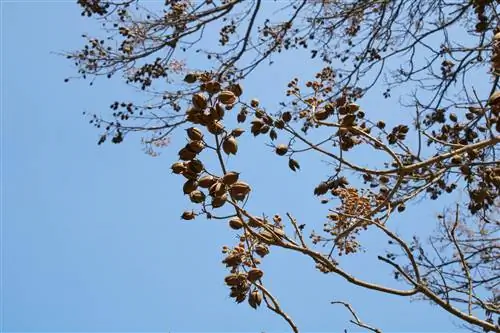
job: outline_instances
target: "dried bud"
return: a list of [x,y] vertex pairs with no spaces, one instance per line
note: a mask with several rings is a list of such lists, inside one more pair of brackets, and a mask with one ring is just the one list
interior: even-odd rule
[[260,279],[263,275],[263,271],[257,268],[251,268],[247,273],[247,278],[250,282],[254,282]]
[[276,147],[276,151],[275,149],[277,155],[281,156],[285,155],[288,151],[288,146],[284,144],[280,144]]
[[196,216],[194,212],[192,211],[185,211],[181,216],[182,219],[187,220],[191,220],[195,219]]
[[203,139],[203,134],[201,130],[197,128],[193,127],[191,127],[186,130],[189,138],[194,141],[198,141]]
[[230,155],[231,154],[236,154],[238,147],[237,142],[235,138],[231,136],[228,136],[224,141],[222,147],[223,145],[223,150],[226,154]]

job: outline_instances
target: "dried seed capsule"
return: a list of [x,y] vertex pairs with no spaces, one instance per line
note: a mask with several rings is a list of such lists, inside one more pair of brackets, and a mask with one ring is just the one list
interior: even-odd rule
[[192,100],[193,105],[198,108],[202,110],[206,108],[207,106],[207,100],[205,96],[201,93],[197,93],[193,95]]
[[202,172],[204,168],[203,164],[200,160],[196,159],[193,159],[187,163],[187,169],[197,174]]
[[239,178],[239,174],[238,172],[230,171],[231,172],[227,172],[223,177],[222,180],[225,185],[231,185],[235,183],[238,179]]
[[200,203],[204,201],[205,199],[205,194],[197,189],[189,194],[190,198],[190,200],[194,203]]
[[203,188],[208,188],[214,184],[216,180],[213,176],[208,175],[201,177],[198,181],[198,185]]
[[209,194],[214,197],[221,196],[226,192],[226,188],[225,187],[222,183],[218,182],[215,182],[209,189]]
[[250,282],[254,282],[260,279],[263,275],[263,271],[257,268],[251,268],[247,273],[247,278]]
[[195,215],[193,211],[185,211],[181,216],[182,219],[187,220],[193,220],[195,217]]
[[171,168],[174,174],[179,174],[186,170],[186,168],[183,162],[174,162],[176,163],[172,164]]
[[231,105],[235,103],[237,99],[236,95],[231,91],[227,90],[226,90],[219,92],[218,98],[221,103],[225,105]]
[[242,201],[248,193],[249,193],[251,189],[249,185],[247,183],[243,182],[237,182],[232,185],[231,184],[230,190],[229,190],[232,197],[236,200]]
[[221,207],[226,203],[227,199],[227,194],[224,193],[222,196],[213,197],[212,199],[212,203],[211,203],[213,208],[217,208]]
[[232,229],[236,230],[241,229],[244,225],[243,221],[239,218],[237,217],[235,217],[229,220],[229,225]]
[[224,129],[224,127],[222,123],[218,121],[211,121],[207,123],[207,128],[210,133],[217,135],[222,133]]
[[234,93],[236,97],[238,97],[242,95],[243,91],[242,87],[238,82],[237,84],[233,84],[227,89]]
[[276,151],[275,149],[277,155],[281,156],[285,155],[288,151],[288,146],[284,144],[280,144],[276,147]]
[[186,130],[189,138],[194,141],[198,141],[203,139],[203,134],[201,130],[197,128],[193,127],[191,127]]
[[257,309],[258,305],[259,307],[262,301],[262,295],[258,290],[254,290],[249,294],[248,301],[249,304],[252,308]]
[[268,254],[269,254],[269,249],[266,245],[262,244],[257,244],[255,247],[255,254],[256,252],[259,256],[264,257]]
[[180,159],[186,161],[194,159],[196,157],[196,153],[195,153],[191,151],[186,148],[184,148],[179,151],[179,155]]
[[198,185],[198,182],[195,180],[188,180],[184,183],[183,188],[183,190],[184,194],[189,194],[197,189]]
[[205,147],[205,144],[202,142],[204,141],[193,141],[189,142],[186,148],[191,151],[197,154],[201,152]]
[[236,154],[238,147],[237,142],[235,138],[231,136],[229,136],[229,137],[225,139],[222,146],[223,146],[223,150],[226,154],[230,155],[231,154]]

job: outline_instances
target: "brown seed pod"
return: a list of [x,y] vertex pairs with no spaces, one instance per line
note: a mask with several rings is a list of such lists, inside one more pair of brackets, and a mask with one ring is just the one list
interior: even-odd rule
[[238,123],[242,123],[246,121],[246,113],[242,111],[238,113],[237,118]]
[[259,106],[259,100],[257,99],[252,99],[250,103],[251,107],[255,108]]
[[194,73],[189,73],[184,77],[184,81],[189,84],[195,83],[197,80],[197,75]]
[[289,123],[287,122],[291,121],[292,117],[291,113],[287,111],[283,113],[281,117],[284,122]]
[[270,252],[268,247],[266,245],[262,244],[257,244],[254,249],[257,254],[262,257],[265,257]]
[[251,292],[248,297],[248,302],[251,307],[255,309],[261,305],[262,299],[262,294],[257,290],[255,290]]
[[228,90],[232,92],[238,97],[242,95],[243,91],[243,90],[242,86],[238,83],[237,83],[229,86]]
[[236,230],[240,229],[244,226],[244,222],[238,217],[235,217],[229,220],[229,225],[232,229]]
[[196,159],[193,159],[187,163],[187,166],[188,170],[198,174],[202,172],[204,168],[203,164],[200,160]]
[[493,106],[499,104],[500,102],[500,90],[496,91],[489,97],[488,104]]
[[257,228],[262,227],[265,223],[264,219],[260,218],[250,218],[248,221],[248,225],[253,228]]
[[194,141],[199,141],[203,139],[203,134],[201,130],[195,127],[191,127],[186,130],[189,138],[190,139]]
[[255,282],[261,278],[263,277],[263,271],[257,268],[251,268],[247,273],[247,279],[251,282]]
[[241,283],[239,282],[241,281],[238,275],[238,274],[233,273],[225,277],[225,283],[230,286],[236,286]]
[[223,150],[226,154],[230,155],[231,154],[236,154],[238,147],[236,139],[232,136],[228,136],[224,141],[222,145]]
[[214,197],[221,196],[226,192],[226,188],[222,183],[218,182],[215,182],[209,189],[209,194]]
[[185,211],[181,216],[182,219],[187,220],[191,220],[195,219],[196,216],[194,212],[192,211]]
[[224,117],[225,113],[225,110],[223,106],[219,103],[217,103],[216,106],[210,109],[210,116],[212,120],[220,120]]
[[235,103],[237,99],[236,95],[231,91],[227,90],[223,90],[225,91],[221,91],[218,96],[218,100],[221,101],[219,102],[225,105],[231,105]]
[[281,156],[285,155],[288,151],[288,146],[284,144],[280,144],[276,147],[275,151],[277,155]]
[[227,172],[223,177],[222,180],[225,185],[231,185],[235,183],[238,179],[239,177],[239,173],[234,171],[229,171],[231,172]]
[[198,180],[198,186],[202,187],[203,188],[208,188],[214,184],[216,180],[213,176],[207,175],[205,175]]
[[245,197],[251,190],[250,186],[247,183],[239,181],[231,185],[231,186],[229,190],[232,197],[236,200],[240,200],[240,201],[244,200]]
[[227,199],[227,194],[224,193],[222,196],[213,197],[212,199],[212,203],[211,203],[213,208],[217,208],[221,207],[226,203]]
[[323,109],[316,112],[315,112],[314,116],[316,119],[321,121],[326,119],[328,118],[330,114],[326,109]]
[[245,130],[241,128],[235,128],[237,129],[233,129],[231,133],[231,136],[238,137],[245,132]]
[[224,127],[222,123],[218,121],[211,121],[207,123],[207,128],[210,133],[217,135],[222,133],[224,129]]
[[218,93],[221,89],[221,85],[219,82],[215,81],[211,81],[206,83],[205,82],[204,90],[208,92],[209,94],[213,94]]
[[195,153],[191,151],[186,148],[182,148],[179,152],[179,156],[181,160],[186,161],[194,159],[196,157],[196,153]]
[[353,126],[356,119],[356,116],[352,115],[354,114],[349,114],[345,116],[344,116],[341,122],[341,126],[345,127],[349,127]]
[[192,141],[190,142],[189,142],[186,148],[191,151],[197,154],[201,152],[205,147],[205,145],[203,141]]
[[360,108],[361,107],[357,104],[353,103],[350,103],[346,105],[347,111],[347,112],[352,113],[353,113],[359,110]]
[[198,178],[198,174],[190,170],[186,169],[182,174],[186,179],[191,180],[196,180]]
[[183,188],[183,190],[184,194],[188,194],[196,190],[198,186],[198,182],[195,180],[188,180],[184,183]]
[[193,203],[200,203],[204,201],[205,199],[205,194],[202,192],[198,190],[194,190],[196,191],[192,191],[189,195],[190,199]]
[[259,234],[263,239],[265,242],[270,244],[274,243],[274,237],[272,233],[270,231],[266,230],[262,230]]
[[193,105],[198,108],[202,110],[206,108],[207,106],[207,100],[205,96],[201,93],[197,93],[193,95],[192,100]]
[[186,170],[185,164],[182,162],[176,162],[172,164],[171,168],[173,173],[178,174],[179,174]]

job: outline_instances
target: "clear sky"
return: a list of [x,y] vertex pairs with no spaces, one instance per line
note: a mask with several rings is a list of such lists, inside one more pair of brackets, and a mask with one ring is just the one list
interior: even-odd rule
[[[2,1],[1,28],[2,84],[1,117],[2,184],[1,285],[2,315],[1,330],[42,332],[71,331],[220,331],[283,331],[288,329],[282,319],[261,308],[256,311],[244,304],[236,305],[229,297],[223,282],[226,270],[221,263],[221,246],[234,244],[234,234],[221,222],[199,220],[183,223],[179,218],[181,211],[192,207],[181,191],[182,179],[170,173],[169,168],[185,139],[176,137],[160,157],[153,158],[140,151],[139,136],[121,145],[97,145],[98,133],[82,115],[82,111],[105,112],[114,99],[137,93],[118,84],[100,80],[92,87],[82,80],[64,84],[62,79],[75,73],[70,63],[54,53],[82,46],[81,33],[96,31],[96,24],[82,18],[75,1]],[[266,280],[286,311],[294,318],[302,331],[355,331],[344,308],[329,305],[330,300],[349,300],[363,320],[387,331],[430,331],[453,332],[458,330],[451,317],[427,303],[369,292],[348,284],[338,278],[317,272],[312,262],[301,256],[274,251],[264,262]],[[242,177],[254,184],[254,194],[249,208],[269,214],[291,212],[305,222],[320,225],[325,214],[311,194],[313,185],[323,179],[314,170],[320,161],[301,159],[301,177],[286,170],[286,160],[275,159],[262,143],[261,148],[231,163],[234,169],[244,169]],[[291,74],[286,68],[301,68],[291,55],[280,65],[263,70],[246,83],[247,90],[258,93],[261,100],[274,101],[272,93],[283,89]],[[347,269],[380,282],[391,282],[390,269],[376,262],[376,253],[367,253]],[[410,223],[429,221],[427,226],[434,224],[432,206],[413,209],[413,214],[401,222],[401,231],[409,230]],[[285,173],[276,180],[262,168],[268,157],[274,158],[272,170]],[[239,146],[241,151],[253,149],[256,141],[243,139]],[[271,78],[280,83],[273,87],[261,88]],[[375,246],[382,239],[375,236],[367,241]],[[271,181],[278,182],[271,190],[265,184]],[[286,189],[291,182],[300,190]]]

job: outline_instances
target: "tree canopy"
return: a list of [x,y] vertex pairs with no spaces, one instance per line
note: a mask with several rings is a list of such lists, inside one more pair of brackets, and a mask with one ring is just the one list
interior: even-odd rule
[[[138,0],[78,0],[83,15],[102,23],[102,36],[83,35],[85,47],[65,54],[76,66],[79,77],[90,80],[115,77],[142,91],[143,101],[119,100],[110,104],[110,111],[88,115],[91,123],[99,129],[99,143],[123,143],[140,133],[146,152],[154,156],[175,136],[187,138],[170,169],[185,179],[182,189],[171,189],[193,202],[193,208],[179,213],[184,221],[203,218],[225,220],[238,236],[238,243],[223,248],[227,289],[234,301],[256,308],[264,304],[285,320],[296,333],[298,326],[264,283],[267,277],[260,265],[276,247],[308,256],[321,273],[338,275],[348,283],[382,293],[428,301],[460,320],[468,329],[500,332],[499,213],[500,166],[497,157],[500,138],[500,8],[498,0],[445,1],[439,0],[306,0],[284,1],[239,0],[168,0],[156,7]],[[316,195],[324,206],[324,220],[301,222],[292,208],[282,214],[249,210],[247,204],[255,195],[251,184],[240,176],[245,170],[231,170],[231,161],[253,152],[238,149],[240,136],[263,137],[278,159],[287,159],[288,171],[300,175],[316,171],[301,169],[301,158],[324,159],[327,176],[311,185],[309,195]],[[245,82],[265,66],[275,66],[285,57],[298,57],[312,68],[311,77],[302,77],[288,67],[289,81],[270,106],[245,93]],[[387,238],[387,252],[377,257],[383,267],[392,270],[395,285],[382,285],[361,279],[347,272],[341,263],[363,250],[362,234],[377,231]],[[436,200],[442,208],[434,221],[435,232],[407,239],[395,232],[399,220],[411,203]],[[404,116],[392,117],[363,101],[371,94],[392,102],[393,107],[403,110]],[[377,323],[364,323],[348,302],[333,301],[346,307],[353,317],[353,324],[378,333]],[[273,84],[272,79],[262,77],[262,90]],[[266,158],[256,156],[255,165]]]

